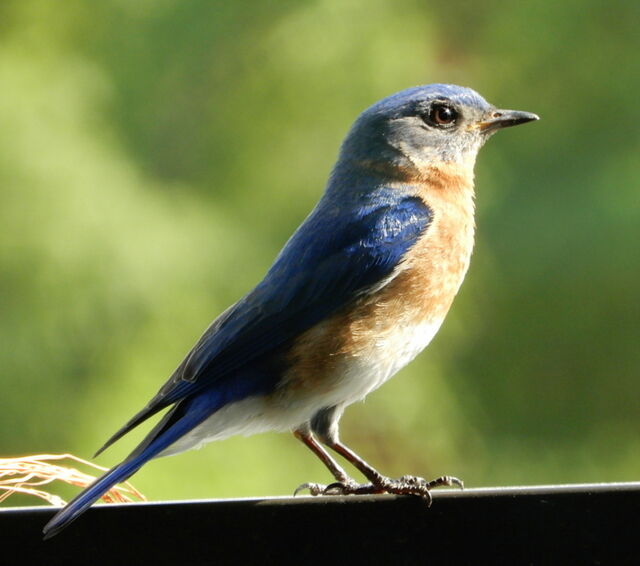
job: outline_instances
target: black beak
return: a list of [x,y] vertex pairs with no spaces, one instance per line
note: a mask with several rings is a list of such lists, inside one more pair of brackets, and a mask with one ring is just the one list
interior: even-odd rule
[[537,120],[540,118],[535,114],[522,111],[497,109],[497,110],[492,111],[486,119],[478,123],[477,126],[481,132],[486,133],[492,132],[496,130]]

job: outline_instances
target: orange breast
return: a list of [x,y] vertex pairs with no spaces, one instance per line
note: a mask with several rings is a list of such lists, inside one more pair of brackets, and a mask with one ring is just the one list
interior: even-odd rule
[[398,338],[410,339],[413,328],[438,327],[446,315],[461,284],[468,267],[474,241],[474,211],[472,178],[457,173],[440,166],[411,181],[416,195],[421,197],[433,212],[433,219],[424,235],[408,253],[390,282],[374,294],[364,297],[300,336],[293,345],[288,357],[292,369],[286,380],[287,387],[328,391],[335,386],[349,359],[370,360],[374,364],[388,364],[394,368],[393,355],[408,357],[398,345]]

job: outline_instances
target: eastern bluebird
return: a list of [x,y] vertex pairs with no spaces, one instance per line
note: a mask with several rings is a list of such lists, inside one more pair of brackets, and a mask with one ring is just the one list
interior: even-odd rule
[[[473,169],[478,149],[498,129],[539,119],[532,113],[496,109],[473,90],[453,85],[435,84],[411,88],[385,98],[363,112],[348,133],[321,200],[283,248],[261,283],[217,318],[150,402],[107,441],[98,453],[151,416],[170,406],[169,410],[134,451],[60,510],[44,529],[47,539],[62,530],[114,484],[126,480],[150,459],[176,453],[236,434],[251,434],[268,430],[291,431],[321,459],[336,480],[328,486],[308,483],[299,487],[314,494],[389,493],[414,494],[428,498],[431,487],[462,483],[447,476],[430,482],[410,475],[394,480],[382,475],[339,441],[338,423],[345,408],[379,387],[426,347],[440,327],[467,271],[474,241],[474,204]],[[324,448],[331,448],[362,473],[370,483],[358,485]]]

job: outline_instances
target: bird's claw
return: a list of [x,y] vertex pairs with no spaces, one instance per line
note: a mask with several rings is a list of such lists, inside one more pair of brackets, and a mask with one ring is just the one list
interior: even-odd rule
[[464,490],[464,482],[458,478],[454,476],[446,476],[441,476],[431,481],[427,482],[429,489],[440,487],[457,487],[462,490]]
[[413,495],[421,497],[430,505],[432,500],[430,490],[440,487],[458,487],[464,490],[464,483],[459,479],[452,476],[442,476],[430,481],[416,476],[406,475],[397,479],[393,479],[382,476],[375,483],[359,484],[352,480],[346,481],[339,481],[326,485],[315,483],[304,483],[295,490],[294,496],[305,490],[309,490],[310,495],[314,496],[329,495],[361,495],[386,493],[400,495]]
[[369,489],[372,488],[372,484],[359,484],[352,480],[348,480],[344,481],[337,481],[327,485],[309,482],[299,485],[294,492],[294,496],[298,495],[301,491],[308,490],[311,496],[332,495],[349,495],[363,493],[375,493]]
[[309,490],[310,495],[315,496],[323,494],[323,493],[327,486],[320,484],[311,482],[307,482],[302,484],[297,487],[293,493],[294,497],[298,495],[301,491]]
[[429,507],[432,502],[431,490],[439,487],[452,486],[456,486],[461,489],[465,488],[463,482],[457,478],[452,476],[442,476],[430,481],[428,481],[423,478],[409,475],[405,475],[398,479],[382,478],[379,486],[387,493],[401,495],[413,495],[418,496],[424,499]]

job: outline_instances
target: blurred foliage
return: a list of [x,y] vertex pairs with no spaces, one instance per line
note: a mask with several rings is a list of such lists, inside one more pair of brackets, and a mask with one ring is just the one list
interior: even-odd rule
[[[594,0],[528,3],[396,0],[225,2],[221,0],[70,0],[63,5],[45,0],[4,0],[0,5],[0,362],[3,391],[0,403],[0,455],[58,451],[88,456],[153,394],[213,317],[258,282],[282,244],[318,199],[341,140],[357,113],[379,98],[417,83],[452,82],[472,86],[495,104],[540,113],[542,122],[499,134],[482,152],[477,166],[478,242],[469,276],[442,331],[425,354],[363,404],[350,408],[343,421],[343,438],[385,473],[456,474],[472,485],[634,480],[639,474],[640,374],[640,186],[638,3]],[[301,482],[330,480],[319,462],[289,435],[267,434],[246,439],[236,438],[146,466],[133,480],[151,499],[286,494]],[[98,460],[110,466],[132,448],[144,431],[134,433]]]

